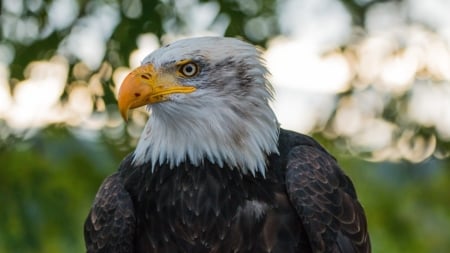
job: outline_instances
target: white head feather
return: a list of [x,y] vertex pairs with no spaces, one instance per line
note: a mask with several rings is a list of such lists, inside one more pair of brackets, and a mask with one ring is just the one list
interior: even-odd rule
[[199,74],[192,79],[180,79],[180,84],[195,86],[197,91],[187,94],[173,94],[168,101],[160,103],[148,105],[152,112],[136,148],[134,162],[140,164],[151,161],[153,169],[158,164],[169,163],[171,168],[187,161],[198,167],[206,159],[222,167],[236,168],[240,169],[245,173],[265,173],[267,155],[279,152],[277,147],[279,128],[276,117],[269,104],[273,94],[273,88],[266,78],[268,72],[263,63],[259,51],[253,46],[237,39],[216,37],[203,37],[182,40],[170,44],[155,51],[145,58],[142,64],[153,64],[156,69],[169,67],[179,61],[189,59],[197,63],[200,68]]

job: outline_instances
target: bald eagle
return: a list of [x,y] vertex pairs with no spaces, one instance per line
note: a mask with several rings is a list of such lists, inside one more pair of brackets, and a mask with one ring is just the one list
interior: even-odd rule
[[269,104],[273,96],[273,89],[267,78],[268,73],[258,49],[238,39],[217,37],[201,37],[181,40],[158,49],[144,59],[141,66],[131,72],[125,79],[119,91],[118,107],[125,120],[130,109],[146,105],[151,114],[134,151],[123,160],[117,172],[106,178],[100,187],[85,223],[84,232],[87,252],[131,253],[170,252],[220,253],[235,252],[268,252],[279,253],[302,252],[370,252],[370,243],[364,211],[357,198],[353,184],[326,150],[310,137],[280,128],[276,117]]

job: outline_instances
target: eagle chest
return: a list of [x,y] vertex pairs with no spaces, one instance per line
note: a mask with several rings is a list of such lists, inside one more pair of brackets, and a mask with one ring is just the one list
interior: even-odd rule
[[212,164],[196,167],[182,165],[177,168],[155,168],[154,173],[145,173],[140,179],[139,183],[134,182],[131,194],[134,202],[137,222],[137,246],[152,245],[156,252],[167,250],[186,252],[213,252],[223,247],[232,248],[265,247],[267,237],[278,237],[274,235],[265,235],[264,231],[273,231],[273,227],[268,228],[267,226],[276,226],[290,219],[276,220],[283,216],[292,217],[294,215],[288,215],[290,207],[279,206],[276,188],[277,184],[269,183],[265,179],[242,174],[237,169],[220,168]]

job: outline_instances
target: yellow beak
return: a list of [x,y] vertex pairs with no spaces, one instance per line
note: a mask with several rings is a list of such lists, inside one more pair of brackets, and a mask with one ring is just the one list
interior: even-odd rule
[[196,88],[191,86],[185,86],[177,84],[175,77],[175,75],[165,74],[161,74],[154,69],[153,65],[149,64],[137,68],[130,73],[128,75],[123,82],[119,90],[118,99],[118,104],[119,110],[124,120],[128,121],[128,110],[136,108],[144,105],[162,102],[168,100],[168,95],[176,93],[190,93],[196,90]]

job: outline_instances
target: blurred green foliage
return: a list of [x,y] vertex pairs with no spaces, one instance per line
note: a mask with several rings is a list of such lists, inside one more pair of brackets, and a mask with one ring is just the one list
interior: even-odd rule
[[[0,122],[0,131],[12,132],[0,142],[0,252],[84,252],[82,232],[83,223],[99,185],[105,176],[115,171],[121,159],[132,150],[133,144],[125,129],[119,129],[119,138],[111,138],[105,130],[87,136],[78,134],[76,129],[63,125],[49,126],[32,134],[22,133],[16,136],[4,122]],[[448,193],[450,182],[450,161],[431,158],[419,164],[382,162],[373,163],[350,156],[338,146],[317,132],[316,137],[333,153],[337,155],[341,165],[353,180],[367,213],[374,252],[450,252],[450,200]],[[105,0],[100,2],[111,4],[120,4],[120,22],[108,40],[105,60],[115,67],[127,65],[129,55],[136,47],[136,38],[142,33],[150,32],[160,36],[166,33],[164,23],[170,18],[175,19],[181,31],[186,20],[180,18],[174,8],[175,1],[124,1],[120,3]],[[59,30],[55,30],[44,37],[20,41],[2,37],[1,43],[14,46],[15,57],[9,66],[12,86],[15,79],[23,79],[23,71],[29,62],[39,59],[49,59],[73,27],[68,26]],[[235,0],[219,0],[220,12],[231,19],[225,34],[229,36],[240,36],[264,46],[269,36],[255,40],[246,35],[242,25],[253,17],[263,16],[268,18],[276,16],[275,1],[265,0],[253,1],[258,3],[258,7],[251,13]],[[19,14],[21,18],[32,17],[38,20],[40,30],[48,23],[46,8],[53,1],[44,1],[41,7],[36,10],[27,7],[31,1],[17,1],[25,4],[24,11]],[[342,0],[352,14],[355,25],[362,25],[367,7],[377,1],[358,1]],[[78,0],[79,12],[76,19],[82,18],[89,10],[94,1]],[[135,16],[126,13],[131,4],[139,2],[144,14]],[[106,104],[115,104],[114,96],[107,94],[104,99]],[[271,38],[280,32],[275,25],[271,30]],[[105,80],[102,84],[108,91],[111,80]],[[76,61],[70,63],[71,69]]]
[[49,127],[31,139],[18,141],[13,145],[3,150],[0,154],[1,167],[0,172],[0,201],[3,205],[0,209],[0,216],[5,218],[0,219],[0,252],[83,252],[84,248],[82,237],[82,225],[89,209],[98,187],[105,176],[110,173],[117,167],[125,152],[118,152],[116,148],[108,145],[100,140],[95,142],[77,139],[66,129],[59,127]]

